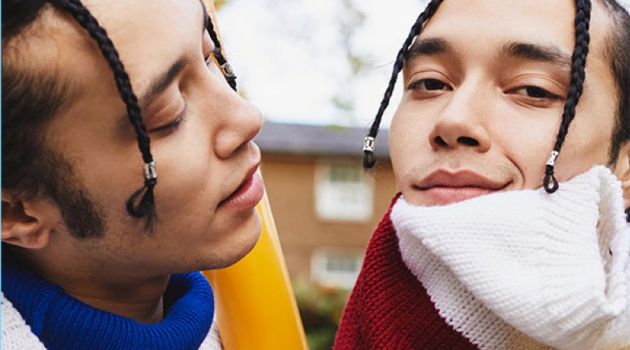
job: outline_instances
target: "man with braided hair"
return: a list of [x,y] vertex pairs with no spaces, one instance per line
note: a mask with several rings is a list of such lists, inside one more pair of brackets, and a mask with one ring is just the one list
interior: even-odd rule
[[392,121],[389,137],[392,162],[399,192],[369,243],[363,266],[343,315],[335,343],[335,349],[630,349],[630,232],[623,209],[630,207],[630,183],[630,15],[615,0],[474,0],[470,1],[432,0],[418,19],[398,55],[386,94],[364,145],[366,168],[374,166],[375,139],[383,112],[387,106],[399,72],[403,72],[404,94]]
[[3,0],[2,5],[2,323],[2,349],[204,349],[221,348],[213,325],[214,303],[210,284],[196,271],[224,267],[239,260],[254,246],[261,228],[254,207],[264,194],[261,180],[256,173],[261,153],[252,141],[261,128],[261,114],[237,94],[235,77],[224,57],[212,21],[200,0],[111,1],[99,0]]

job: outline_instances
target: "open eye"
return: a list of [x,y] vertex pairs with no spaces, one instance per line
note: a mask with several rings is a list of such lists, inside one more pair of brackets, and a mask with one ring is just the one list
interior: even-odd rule
[[530,98],[540,100],[557,100],[561,97],[542,88],[535,86],[524,86],[517,88],[509,92],[511,93],[524,96]]
[[408,86],[408,90],[425,91],[441,91],[439,90],[451,91],[452,87],[448,85],[448,84],[436,79],[421,79],[413,82]]

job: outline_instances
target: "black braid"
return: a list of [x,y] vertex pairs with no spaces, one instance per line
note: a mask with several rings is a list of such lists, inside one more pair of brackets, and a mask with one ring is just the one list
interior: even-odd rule
[[559,187],[558,182],[554,176],[555,158],[559,153],[567,135],[571,123],[575,117],[576,108],[583,91],[583,85],[585,78],[585,67],[589,48],[590,36],[589,31],[591,11],[591,0],[576,0],[575,33],[575,47],[572,55],[571,76],[569,89],[556,142],[553,149],[554,154],[546,166],[545,170],[544,185],[545,190],[549,193],[554,193]]
[[[389,82],[388,86],[386,90],[377,113],[368,134],[368,138],[375,139],[379,130],[380,125],[383,114],[388,105],[392,95],[397,79],[399,73],[402,69],[410,47],[415,37],[420,35],[422,29],[425,22],[429,20],[434,14],[443,0],[432,0],[427,6],[425,10],[419,15],[416,21],[413,25],[402,47],[398,52]],[[372,146],[368,149],[364,149],[364,153],[363,164],[364,168],[369,169],[375,165],[376,161],[376,157]]]
[[[145,166],[150,164],[154,166],[153,159],[150,149],[150,139],[143,122],[137,97],[134,93],[127,73],[116,49],[104,29],[79,0],[50,0],[52,4],[65,10],[83,27],[96,42],[100,50],[113,72],[115,82],[119,92],[126,106],[128,117],[136,133],[138,144]],[[152,225],[156,215],[153,190],[157,182],[157,176],[147,177],[145,174],[145,182],[144,186],[132,194],[126,204],[127,211],[132,216],[138,218],[147,217],[147,225]]]
[[[233,90],[235,91],[237,90],[236,77],[233,71],[231,65],[227,61],[223,55],[220,41],[216,32],[211,17],[206,13],[206,28],[213,42],[215,49],[213,53],[216,60],[220,67],[225,79]],[[205,12],[205,6],[204,9]]]

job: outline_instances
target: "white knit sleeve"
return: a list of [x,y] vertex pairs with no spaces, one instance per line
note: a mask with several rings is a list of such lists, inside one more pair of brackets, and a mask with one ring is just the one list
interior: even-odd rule
[[24,320],[19,312],[6,297],[2,293],[2,350],[44,350],[45,348],[36,335],[32,333],[30,327]]
[[219,331],[217,326],[216,317],[216,312],[215,317],[210,330],[208,334],[200,346],[198,350],[223,350],[223,347]]
[[455,204],[446,209],[442,207],[422,208],[410,206],[403,202],[396,204],[392,218],[397,230],[408,232],[417,239],[446,265],[469,291],[489,309],[507,323],[536,340],[559,349],[575,350],[612,349],[630,349],[630,231],[624,219],[620,185],[610,172],[602,168],[560,186],[560,190],[552,195],[539,191],[522,191],[496,194]]

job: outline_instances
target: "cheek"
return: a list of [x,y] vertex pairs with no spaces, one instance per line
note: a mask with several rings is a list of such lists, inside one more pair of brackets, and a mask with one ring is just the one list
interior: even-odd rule
[[482,119],[490,138],[491,146],[489,153],[489,162],[488,166],[506,166],[512,177],[513,184],[509,187],[514,190],[539,188],[542,184],[546,162],[553,147],[560,123],[562,106],[555,108],[540,108],[528,107],[515,102],[509,98],[500,97],[494,100],[494,103],[487,102],[489,106],[486,117]]
[[588,106],[585,104],[587,108],[579,109],[579,112],[570,129],[557,164],[558,179],[562,181],[566,181],[574,176],[587,171],[595,165],[608,165],[613,127],[613,118],[611,114],[606,119],[605,113],[595,113],[589,110]]
[[400,178],[408,172],[418,161],[418,157],[422,157],[432,150],[428,141],[428,136],[431,131],[431,123],[428,116],[422,116],[418,109],[411,108],[412,102],[405,104],[401,104],[395,113],[389,131],[389,146],[391,159],[394,173],[399,184]]
[[615,127],[617,106],[617,99],[616,94],[611,92],[615,91],[615,84],[607,64],[593,55],[587,70],[587,85],[577,107],[576,116],[571,126],[559,160],[559,174],[565,180],[588,170],[595,165],[608,165],[613,132]]
[[550,115],[535,119],[520,118],[523,114],[507,113],[503,116],[513,116],[512,121],[506,120],[497,121],[492,124],[492,144],[495,149],[493,153],[498,153],[514,166],[516,171],[514,182],[515,189],[534,189],[541,186],[544,175],[544,166],[553,147],[556,133],[555,116]]
[[601,57],[602,48],[600,42],[594,42],[587,66],[586,77],[586,83],[583,94],[578,104],[575,118],[570,128],[558,162],[557,171],[559,180],[565,181],[577,175],[587,171],[595,165],[609,165],[612,136],[616,121],[618,101],[615,92],[615,81],[607,60]]
[[159,204],[159,213],[163,213],[165,221],[169,217],[182,218],[181,213],[187,213],[186,216],[207,218],[213,214],[212,209],[219,203],[221,196],[221,165],[213,155],[209,137],[204,133],[207,128],[191,125],[187,125],[171,136],[169,140],[155,145],[155,157],[158,168],[158,184],[156,188],[156,200]]
[[[156,207],[160,225],[177,230],[193,230],[207,226],[213,219],[213,210],[220,199],[220,165],[214,163],[209,137],[205,134],[207,127],[189,124],[166,136],[152,136],[151,150],[157,166],[158,182],[154,190]],[[125,145],[113,146],[111,140],[106,140],[110,144],[106,147],[94,147],[82,150],[82,156],[98,154],[81,172],[90,193],[101,204],[111,222],[110,226],[121,225],[128,227],[137,221],[128,216],[125,206],[129,197],[143,186],[143,165],[140,153],[134,140]]]
[[80,147],[67,152],[72,155],[75,172],[79,178],[78,180],[88,193],[90,198],[103,212],[111,221],[127,216],[126,205],[128,199],[134,192],[143,187],[144,182],[143,171],[143,165],[141,157],[137,150],[126,151],[110,144],[102,144],[97,142],[98,138],[93,138],[91,143],[87,140],[83,140]]

